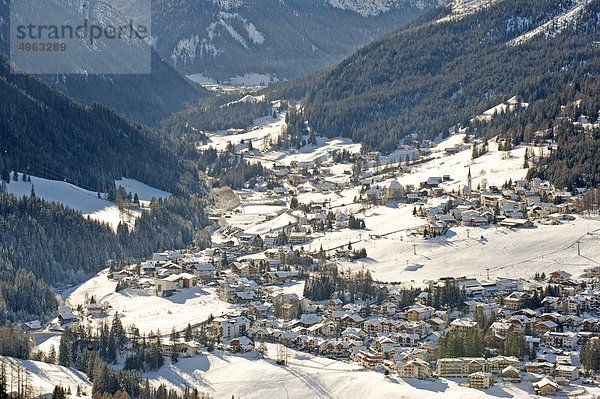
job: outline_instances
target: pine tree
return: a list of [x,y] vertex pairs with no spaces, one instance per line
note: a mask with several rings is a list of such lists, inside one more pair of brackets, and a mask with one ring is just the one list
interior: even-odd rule
[[2,157],[2,164],[1,177],[2,181],[3,181],[8,184],[10,181],[10,175],[9,170],[6,159],[5,157]]
[[193,338],[193,333],[191,325],[188,323],[184,333],[184,337],[186,341],[191,341]]
[[175,329],[173,326],[170,338],[172,346],[171,353],[171,362],[173,363],[177,363],[178,361],[178,353],[177,346],[179,339],[179,334]]
[[55,364],[56,362],[56,350],[54,345],[51,345],[48,354],[46,358],[46,362],[51,364]]
[[60,339],[58,352],[58,364],[62,366],[69,367],[72,365],[72,351],[71,342],[68,334],[63,334]]
[[111,333],[115,338],[116,349],[121,350],[123,349],[127,341],[126,334],[118,313],[117,311],[113,318],[111,329]]
[[64,389],[60,386],[55,386],[51,398],[54,399],[66,399],[66,394]]

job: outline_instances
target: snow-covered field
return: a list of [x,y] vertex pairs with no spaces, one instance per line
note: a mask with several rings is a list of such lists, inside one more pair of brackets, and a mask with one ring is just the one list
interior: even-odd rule
[[[68,207],[81,212],[85,216],[89,215],[92,219],[107,223],[115,228],[120,221],[119,210],[114,203],[103,198],[99,198],[97,192],[90,191],[66,182],[54,180],[50,180],[37,177],[31,175],[31,182],[23,182],[21,178],[17,181],[12,180],[8,185],[8,192],[18,197],[26,196],[30,196],[33,188],[36,196],[50,202],[60,203]],[[19,177],[23,176],[19,172]]]
[[[521,229],[513,230],[501,227],[490,227],[485,229],[458,227],[452,229],[448,237],[426,240],[417,236],[407,237],[405,233],[394,234],[380,239],[369,239],[359,244],[354,244],[355,249],[365,247],[370,258],[363,262],[345,263],[342,265],[355,270],[362,267],[367,268],[373,273],[374,278],[384,281],[412,281],[419,282],[425,279],[435,279],[445,276],[467,276],[486,278],[489,269],[490,278],[501,277],[515,277],[532,278],[536,272],[550,272],[558,270],[565,270],[577,276],[581,275],[585,269],[600,263],[600,220],[591,220],[580,219],[558,226],[541,226],[531,229]],[[580,241],[581,256],[577,254],[577,241]],[[592,235],[587,235],[588,231],[597,231]]]
[[360,366],[291,350],[288,351],[288,366],[277,366],[274,361],[277,355],[276,346],[268,344],[268,357],[263,359],[251,353],[239,357],[218,352],[189,359],[181,359],[176,365],[166,365],[157,372],[149,374],[150,381],[154,383],[162,383],[182,389],[186,386],[192,386],[209,393],[217,399],[234,397],[247,399],[258,398],[396,398],[401,399],[428,398],[476,399],[490,398],[534,398],[530,383],[512,384],[498,384],[489,390],[481,391],[459,385],[463,380],[452,380],[420,381],[413,379],[388,378],[382,373],[364,370]]
[[107,303],[112,307],[114,312],[118,312],[124,325],[136,325],[142,334],[158,330],[166,334],[171,332],[172,328],[182,330],[189,324],[195,324],[205,321],[210,315],[217,316],[227,312],[232,307],[228,304],[219,300],[215,288],[197,287],[187,289],[168,298],[156,297],[152,291],[145,292],[140,290],[126,289],[118,293],[115,292],[116,282],[108,279],[106,270],[78,287],[66,297],[66,303],[74,307],[80,304],[84,304],[86,299],[93,295],[98,303]]
[[411,173],[401,176],[398,180],[402,185],[412,184],[418,187],[420,182],[426,181],[428,177],[450,175],[451,181],[441,185],[448,191],[461,189],[467,182],[468,169],[470,166],[474,189],[485,180],[488,186],[493,185],[500,186],[510,179],[515,180],[524,178],[527,173],[527,169],[523,167],[526,146],[520,146],[509,152],[498,151],[498,143],[489,140],[489,152],[473,160],[471,150],[464,150],[453,155],[444,155],[444,149],[463,142],[464,133],[451,136],[437,145],[432,151],[433,160],[411,168]]
[[354,143],[348,138],[335,138],[331,139],[318,136],[316,145],[308,145],[303,147],[298,150],[293,150],[289,152],[285,152],[271,151],[265,154],[262,159],[268,161],[262,165],[267,167],[274,162],[285,165],[289,165],[293,162],[325,161],[330,157],[332,153],[338,150],[345,150],[354,153],[360,152],[361,145]]
[[[18,172],[18,181],[11,180],[7,186],[8,192],[18,197],[30,196],[33,190],[36,196],[47,201],[62,204],[67,207],[80,212],[84,215],[101,222],[106,223],[115,229],[123,219],[119,210],[115,203],[106,199],[106,193],[101,193],[99,197],[97,192],[84,189],[75,185],[62,181],[45,179],[40,177],[30,176],[31,181],[22,182],[22,174]],[[171,197],[170,193],[156,189],[134,179],[123,178],[115,181],[116,185],[124,187],[127,192],[137,193],[142,205],[146,204],[153,198],[164,198]],[[136,218],[142,214],[138,211],[131,211],[127,213],[127,218],[131,217]]]
[[91,383],[85,374],[73,369],[42,362],[17,359],[6,357],[0,357],[0,362],[7,364],[7,378],[8,376],[7,387],[9,392],[16,391],[16,378],[11,382],[11,377],[10,368],[16,368],[18,366],[24,367],[29,373],[29,381],[36,395],[51,394],[56,385],[60,385],[64,388],[70,387],[72,394],[71,398],[75,399],[80,397],[75,395],[78,385],[91,396]]
[[199,148],[204,149],[211,147],[215,148],[219,151],[225,151],[229,142],[235,145],[238,150],[245,147],[245,145],[240,145],[241,140],[245,143],[251,139],[253,147],[261,150],[269,146],[269,140],[275,142],[281,133],[285,122],[285,113],[280,113],[276,119],[271,116],[267,116],[260,118],[255,121],[256,128],[245,133],[240,134],[230,135],[225,131],[218,132],[209,134],[209,140],[207,144]]
[[124,178],[115,181],[116,187],[123,187],[128,193],[137,194],[139,199],[142,204],[150,202],[153,198],[156,199],[165,199],[171,197],[171,193],[166,192],[147,185],[141,182],[134,179]]

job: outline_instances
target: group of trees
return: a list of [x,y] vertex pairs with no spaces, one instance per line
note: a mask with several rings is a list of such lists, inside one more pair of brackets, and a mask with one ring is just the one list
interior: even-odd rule
[[268,171],[259,163],[252,163],[247,160],[241,155],[237,153],[234,145],[230,142],[225,151],[219,153],[215,148],[211,147],[201,152],[197,161],[198,168],[208,176],[212,178],[214,187],[229,187],[233,189],[238,189],[243,188],[245,184],[255,182],[257,177],[262,176],[268,176]]
[[[169,399],[192,399],[209,398],[206,394],[202,393],[195,389],[186,388],[183,394],[168,389],[163,385],[156,387],[151,387],[147,381],[143,383],[141,377],[143,372],[158,370],[164,363],[162,348],[163,337],[160,332],[141,335],[135,326],[130,326],[126,331],[121,322],[119,316],[115,315],[110,325],[103,324],[96,333],[79,325],[65,331],[61,337],[56,361],[60,365],[75,368],[86,373],[92,382],[92,394],[94,398],[111,398],[154,399],[159,397]],[[124,366],[122,370],[115,370],[109,365],[124,359]],[[61,398],[66,391],[59,387],[54,392],[55,398]],[[187,338],[192,339],[192,330],[189,325],[184,334]],[[172,338],[176,337],[180,333],[173,331]],[[51,361],[50,357],[46,357],[45,361]]]
[[[536,151],[526,150],[523,166],[531,168],[528,177],[540,177],[549,180],[558,187],[566,187],[570,190],[580,187],[595,187],[600,183],[597,171],[600,166],[597,154],[600,149],[600,132],[598,128],[583,127],[577,120],[582,116],[587,116],[592,124],[597,117],[600,106],[600,95],[597,88],[600,83],[600,78],[584,69],[573,73],[573,81],[556,82],[561,86],[541,100],[535,102],[526,109],[518,112],[500,116],[479,127],[478,132],[487,137],[498,135],[500,141],[509,142],[514,146],[524,142],[537,145]],[[555,140],[558,144],[556,148],[543,145],[548,140]],[[600,61],[596,59],[589,61],[600,68]]]
[[331,298],[335,294],[341,297],[351,296],[354,299],[361,299],[365,301],[371,301],[379,303],[383,302],[387,295],[387,290],[376,283],[368,270],[360,270],[355,273],[339,273],[336,265],[327,265],[322,268],[321,272],[317,275],[310,276],[305,283],[304,292],[304,296],[310,299],[319,301]]
[[309,128],[303,114],[302,110],[298,110],[296,106],[294,105],[290,107],[290,111],[286,116],[286,129],[283,135],[279,137],[278,141],[275,145],[276,148],[283,150],[293,148],[298,149],[307,145],[316,145],[316,136],[313,130]]
[[256,119],[267,115],[278,116],[272,113],[272,105],[269,101],[239,102],[239,94],[235,93],[203,98],[199,101],[191,104],[182,110],[171,115],[161,122],[162,130],[178,138],[190,137],[201,142],[207,138],[202,131],[216,131],[230,129],[245,129],[251,127]]
[[600,189],[596,188],[586,191],[581,197],[579,201],[579,212],[584,214],[598,216],[600,213]]
[[513,356],[521,358],[528,353],[526,344],[525,335],[512,332],[502,339],[493,336],[490,327],[490,323],[473,327],[463,331],[457,329],[451,330],[440,338],[439,343],[439,357],[487,357],[496,352],[506,356]]
[[465,290],[459,287],[455,280],[451,279],[447,279],[442,286],[430,287],[428,293],[428,304],[437,309],[446,307],[452,309],[459,309],[464,307],[464,303],[467,297]]
[[600,371],[600,340],[597,338],[593,338],[584,344],[580,353],[581,361],[582,365],[586,371],[591,372],[595,372]]
[[477,143],[473,143],[472,148],[472,159],[474,160],[479,157],[487,153],[489,149],[488,141],[486,139],[481,145]]

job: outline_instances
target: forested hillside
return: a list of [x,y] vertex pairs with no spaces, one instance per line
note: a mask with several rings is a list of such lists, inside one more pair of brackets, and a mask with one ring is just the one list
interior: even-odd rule
[[115,109],[130,120],[150,125],[155,125],[163,118],[184,108],[187,103],[211,97],[211,93],[186,79],[160,58],[156,52],[152,51],[152,73],[148,75],[113,75],[109,76],[97,75],[86,76],[78,75],[45,76],[45,78],[63,92],[79,101],[86,103],[98,102]]
[[[70,74],[66,71],[60,75],[42,75],[43,78],[65,93],[82,102],[89,103],[97,102],[113,108],[131,120],[147,124],[154,124],[166,116],[183,108],[187,102],[210,96],[210,93],[187,80],[168,64],[161,59],[156,52],[152,51],[151,66],[151,74],[130,75],[119,75]],[[0,0],[0,54],[9,57],[9,2],[5,0]],[[123,64],[116,66],[126,71],[135,60],[128,59],[126,52],[121,58],[116,61]],[[65,1],[66,7],[72,7],[74,12],[79,12],[74,2]],[[85,66],[81,66],[80,70],[85,70]],[[78,65],[73,66],[76,70]]]
[[[600,2],[595,0],[583,7],[582,12],[565,26],[560,26],[552,19],[572,9],[582,2],[551,0],[507,0],[496,2],[476,13],[441,19],[450,9],[436,11],[407,27],[362,49],[325,74],[306,80],[302,91],[295,82],[290,89],[293,94],[305,93],[305,111],[303,116],[319,134],[333,137],[341,135],[366,144],[368,148],[390,151],[396,149],[399,139],[415,132],[425,139],[448,133],[449,129],[457,124],[468,125],[472,117],[516,95],[526,102],[533,103],[561,90],[579,77],[597,73],[599,52],[596,44],[600,38],[599,22]],[[518,42],[510,42],[547,22],[547,30],[538,35]],[[285,92],[285,88],[278,88],[279,93]]]
[[87,106],[80,104],[61,94],[42,81],[25,75],[11,75],[6,59],[0,58],[0,96],[3,100],[0,104],[0,143],[1,155],[0,169],[25,171],[38,176],[65,180],[92,190],[105,192],[114,184],[114,180],[123,176],[137,179],[155,187],[174,193],[178,191],[177,183],[184,170],[172,152],[165,149],[151,131],[139,125],[135,126],[105,107],[97,104]]

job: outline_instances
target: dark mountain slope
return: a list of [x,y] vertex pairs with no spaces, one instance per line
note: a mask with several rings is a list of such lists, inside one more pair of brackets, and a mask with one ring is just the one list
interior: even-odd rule
[[[133,121],[149,124],[155,124],[166,116],[183,108],[187,103],[211,95],[207,91],[190,82],[152,51],[150,74],[124,75],[81,75],[79,71],[89,69],[87,65],[79,65],[82,59],[75,57],[72,63],[72,72],[63,74],[42,76],[42,77],[70,96],[82,102],[89,103],[98,102],[115,109]],[[0,0],[0,54],[9,55],[9,0]],[[122,71],[127,70],[138,60],[129,56],[126,44],[115,61],[114,69]],[[84,18],[79,9],[73,6],[77,3],[66,0],[51,0],[61,5],[76,18]],[[126,19],[118,11],[111,9],[107,16],[107,9],[103,7],[100,21]],[[94,50],[88,49],[92,57]]]
[[109,109],[97,104],[87,106],[76,103],[44,82],[28,76],[10,74],[7,60],[0,58],[0,116],[0,146],[5,160],[0,166],[12,170],[26,171],[41,176],[48,176],[48,171],[52,171],[54,178],[65,178],[74,183],[91,189],[104,191],[114,184],[114,179],[123,176],[137,179],[146,183],[172,192],[176,190],[177,180],[184,172],[173,154],[163,148],[158,140],[147,129],[132,125]]
[[[576,1],[504,0],[472,14],[441,22],[439,12],[362,49],[322,76],[305,80],[305,116],[318,133],[332,137],[342,135],[364,143],[369,147],[389,151],[396,148],[398,140],[413,132],[428,138],[448,133],[448,129],[459,123],[466,125],[471,117],[515,95],[520,95],[526,102],[535,102],[564,87],[577,76],[597,73],[598,49],[592,44],[600,39],[598,14],[600,1],[593,1],[584,8],[577,19],[563,26],[551,22],[547,31],[519,45],[509,45],[510,41],[577,6]],[[292,91],[300,92],[297,86]]]

